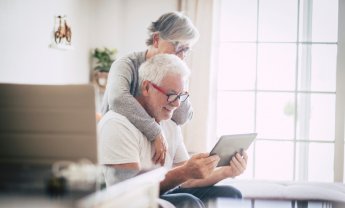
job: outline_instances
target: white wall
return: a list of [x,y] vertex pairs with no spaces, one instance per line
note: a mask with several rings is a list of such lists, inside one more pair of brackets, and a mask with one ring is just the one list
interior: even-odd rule
[[124,47],[122,39],[123,35],[123,24],[124,26],[123,20],[126,13],[123,8],[123,0],[93,0],[93,7],[91,16],[93,17],[91,21],[91,40],[90,47],[93,49],[97,47],[100,48],[102,47],[115,48],[119,49]]
[[[88,83],[90,78],[90,49],[97,47],[110,47],[119,49],[118,55],[123,55],[134,50],[145,50],[145,40],[147,36],[147,28],[150,22],[158,18],[161,13],[177,9],[177,0],[63,0],[0,0],[0,82],[4,83],[67,84]],[[51,42],[51,37],[54,25],[54,19],[55,15],[67,15],[72,31],[72,42],[74,49],[65,51],[54,49],[48,47]]]
[[98,34],[93,39],[92,44],[92,48],[106,46],[112,47],[118,49],[118,57],[134,51],[144,50],[146,47],[145,42],[147,38],[147,29],[151,22],[156,20],[162,14],[169,11],[173,11],[177,10],[177,0],[102,0],[96,0],[95,11],[96,11],[94,15],[97,22],[95,26],[97,32],[93,31],[93,35]]
[[[85,83],[89,81],[88,64],[89,33],[88,14],[90,9],[89,4],[90,0],[52,0],[48,1],[42,0],[0,0],[0,38],[1,42],[0,51],[0,82],[21,83],[46,83],[50,84],[77,83]],[[68,51],[64,51],[53,49],[48,47],[51,42],[51,34],[54,27],[54,15],[67,15],[72,29],[72,42],[75,49]]]

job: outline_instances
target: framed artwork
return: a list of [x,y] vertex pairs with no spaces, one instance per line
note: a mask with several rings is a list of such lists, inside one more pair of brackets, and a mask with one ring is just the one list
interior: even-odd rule
[[51,48],[62,49],[66,50],[73,49],[72,44],[72,32],[71,27],[68,22],[67,17],[66,15],[62,16],[63,15],[57,15],[59,16],[55,16],[54,27],[52,38],[50,46]]

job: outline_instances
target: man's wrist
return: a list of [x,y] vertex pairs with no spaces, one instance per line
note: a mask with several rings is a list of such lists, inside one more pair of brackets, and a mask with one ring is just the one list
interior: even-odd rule
[[192,178],[190,177],[187,165],[186,164],[188,163],[186,163],[181,166],[177,167],[179,176],[180,176],[182,182],[180,183],[182,183]]
[[224,179],[227,178],[233,178],[233,172],[231,168],[232,167],[225,166],[227,167],[222,167],[218,168],[221,169],[218,171],[221,171],[221,174]]

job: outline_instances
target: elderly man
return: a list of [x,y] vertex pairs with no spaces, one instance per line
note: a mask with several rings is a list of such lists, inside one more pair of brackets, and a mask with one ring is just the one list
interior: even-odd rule
[[[219,181],[229,177],[234,177],[240,174],[245,170],[247,161],[247,153],[242,155],[238,154],[231,161],[228,166],[215,168],[219,160],[218,155],[211,156],[207,153],[203,153],[197,154],[189,158],[188,154],[184,145],[180,127],[170,120],[174,110],[180,106],[189,96],[186,90],[186,84],[190,72],[187,66],[176,55],[163,54],[155,56],[144,63],[139,70],[139,92],[136,98],[139,103],[147,112],[162,128],[165,137],[168,143],[168,153],[166,159],[165,165],[169,170],[165,178],[160,184],[161,198],[166,200],[178,207],[204,207],[204,203],[208,200],[217,197],[224,197],[241,198],[241,193],[233,187],[227,186],[213,186]],[[132,177],[141,170],[150,169],[155,165],[152,161],[153,150],[152,143],[147,140],[143,133],[139,130],[125,117],[113,111],[109,111],[104,116],[98,125],[99,129],[99,161],[103,166],[103,171],[106,180],[107,186],[112,184],[117,180],[123,180]]]

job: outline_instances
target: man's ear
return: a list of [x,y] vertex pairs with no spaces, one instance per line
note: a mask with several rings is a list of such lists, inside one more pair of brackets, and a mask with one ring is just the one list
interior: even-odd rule
[[154,33],[153,36],[153,44],[152,45],[156,48],[158,48],[159,38],[160,40],[159,35],[159,33]]
[[150,82],[148,80],[144,80],[142,84],[142,87],[141,92],[143,96],[148,96],[150,86]]

